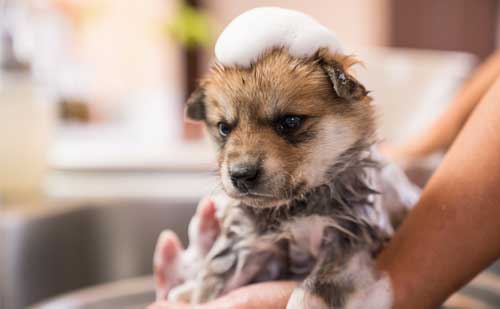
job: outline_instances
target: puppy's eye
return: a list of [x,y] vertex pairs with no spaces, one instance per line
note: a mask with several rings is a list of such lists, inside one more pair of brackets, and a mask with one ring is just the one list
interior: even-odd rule
[[303,121],[303,117],[294,115],[289,115],[291,116],[286,116],[279,120],[276,128],[279,133],[286,133],[291,132],[297,129],[302,125]]
[[227,137],[229,134],[231,130],[229,126],[225,123],[223,122],[219,122],[218,124],[219,134],[223,137]]
[[302,122],[302,118],[298,116],[287,116],[286,118],[285,116],[283,123],[284,121],[285,126],[290,129],[294,129],[298,128],[301,124]]

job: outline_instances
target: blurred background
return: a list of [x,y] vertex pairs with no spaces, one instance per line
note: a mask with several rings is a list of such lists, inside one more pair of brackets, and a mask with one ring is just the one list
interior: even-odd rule
[[[397,143],[425,126],[439,115],[475,66],[500,45],[499,1],[495,0],[343,0],[238,1],[224,0],[0,0],[0,308],[21,308],[67,293],[41,305],[47,308],[139,308],[153,299],[151,272],[152,255],[156,238],[163,228],[174,229],[184,241],[186,225],[199,198],[219,190],[214,172],[214,152],[200,125],[183,122],[183,107],[185,100],[213,59],[213,45],[219,33],[230,20],[248,9],[259,6],[277,6],[300,10],[311,15],[336,33],[349,52],[359,56],[365,66],[356,68],[359,78],[371,90],[379,112],[380,134],[383,139]],[[468,305],[500,304],[500,296],[490,286],[500,286],[500,278],[488,273],[481,287],[484,299],[475,299],[472,286],[456,299]]]

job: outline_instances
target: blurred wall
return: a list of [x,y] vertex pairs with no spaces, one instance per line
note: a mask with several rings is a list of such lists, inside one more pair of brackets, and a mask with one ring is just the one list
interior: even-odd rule
[[94,0],[96,7],[93,12],[87,14],[88,22],[83,21],[78,33],[79,55],[83,60],[84,64],[93,70],[93,87],[99,96],[109,99],[122,95],[129,95],[131,90],[148,89],[160,87],[166,83],[173,88],[179,87],[178,83],[180,70],[177,65],[179,55],[175,43],[170,40],[165,27],[167,22],[173,15],[177,4],[176,1],[152,0],[143,2],[131,0]]
[[276,6],[298,10],[308,14],[312,16],[327,27],[336,33],[341,41],[351,46],[362,45],[384,45],[388,44],[389,36],[389,4],[390,0],[353,0],[349,1],[341,0],[331,0],[327,1],[319,0],[312,0],[308,1],[298,0],[281,1],[263,0],[252,1],[248,0],[239,1],[229,0],[206,0],[201,2],[207,7],[217,20],[218,24],[217,34],[235,17],[245,11],[252,8],[262,6]]
[[391,9],[390,46],[460,51],[466,51],[482,58],[492,53],[498,47],[500,0],[494,0],[421,0],[417,1],[411,0],[390,0]]

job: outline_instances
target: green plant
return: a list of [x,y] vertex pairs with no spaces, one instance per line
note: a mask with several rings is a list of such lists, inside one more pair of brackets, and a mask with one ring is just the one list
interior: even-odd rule
[[210,25],[208,14],[200,10],[189,5],[182,1],[176,15],[173,19],[172,22],[167,25],[167,31],[175,40],[179,42],[187,48],[206,47],[211,43],[213,37]]

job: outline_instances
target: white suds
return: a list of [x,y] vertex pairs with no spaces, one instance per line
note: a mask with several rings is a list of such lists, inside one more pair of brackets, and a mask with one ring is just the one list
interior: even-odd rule
[[286,309],[299,309],[308,308],[323,309],[327,309],[328,305],[318,296],[305,291],[302,288],[298,287],[293,290],[293,291],[289,300],[287,304]]
[[311,56],[320,48],[327,48],[332,52],[342,53],[342,47],[334,34],[311,17],[300,12],[276,7],[262,7],[249,10],[234,19],[225,29],[219,37],[215,46],[215,56],[220,63],[225,66],[235,66],[248,67],[254,62],[266,51],[276,47],[285,47],[292,56],[299,58]]

